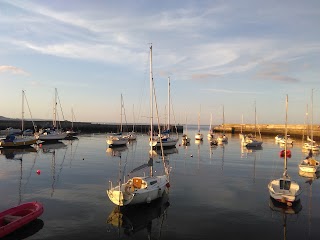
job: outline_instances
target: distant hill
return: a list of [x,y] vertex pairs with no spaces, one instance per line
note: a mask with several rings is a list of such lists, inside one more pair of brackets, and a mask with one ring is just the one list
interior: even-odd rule
[[8,118],[3,116],[0,116],[0,121],[3,120],[18,120],[16,119]]

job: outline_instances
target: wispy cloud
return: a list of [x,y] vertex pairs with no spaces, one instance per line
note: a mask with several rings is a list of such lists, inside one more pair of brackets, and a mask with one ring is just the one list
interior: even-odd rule
[[255,78],[258,79],[278,81],[293,83],[297,83],[301,81],[299,79],[288,76],[287,77],[288,71],[287,67],[288,68],[287,64],[283,63],[268,63],[264,65],[263,65],[261,69],[256,73]]
[[257,92],[241,91],[237,91],[225,89],[215,89],[209,88],[207,89],[202,89],[202,90],[214,92],[224,93],[231,94],[263,94],[263,92]]
[[25,75],[29,75],[30,74],[25,71],[17,67],[13,66],[2,65],[4,66],[0,66],[0,73],[4,73],[7,72],[15,74]]

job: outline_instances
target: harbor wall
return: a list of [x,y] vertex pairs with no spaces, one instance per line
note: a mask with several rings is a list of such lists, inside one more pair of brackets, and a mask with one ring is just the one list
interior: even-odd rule
[[[225,124],[223,125],[225,126],[221,125],[214,127],[215,132],[222,132],[224,131],[230,133],[240,133],[242,128],[242,132],[246,134],[247,133],[254,133],[256,129],[257,134],[259,134],[259,130],[262,136],[263,135],[276,136],[277,134],[281,135],[280,134],[284,135],[285,131],[285,125],[283,124],[262,124],[256,125],[256,128],[255,128],[255,124]],[[309,132],[309,137],[310,135],[311,126],[306,127],[306,125],[300,125],[288,124],[287,127],[287,131],[290,136],[294,138],[297,138],[302,137],[307,135],[307,132]],[[318,125],[313,125],[312,130],[313,128],[313,134],[314,140],[320,140],[320,126]]]
[[[120,124],[100,123],[78,122],[73,122],[73,129],[79,131],[82,133],[112,133],[120,131]],[[146,133],[150,130],[150,125],[144,124],[137,124],[133,125],[127,124],[129,125],[123,125],[123,132],[131,132],[134,127],[135,132],[142,133]],[[0,130],[3,130],[9,127],[21,129],[21,120],[2,120],[0,123]],[[39,129],[42,128],[52,127],[52,120],[48,121],[33,121],[35,126]],[[72,123],[68,121],[60,121],[59,128],[66,129],[71,129]],[[183,128],[182,124],[177,126],[171,126],[171,132],[176,132],[181,133],[183,132]],[[24,121],[24,129],[33,129],[33,125],[32,121]],[[154,124],[154,131],[158,131],[158,126]],[[163,125],[160,125],[161,130],[163,127]]]

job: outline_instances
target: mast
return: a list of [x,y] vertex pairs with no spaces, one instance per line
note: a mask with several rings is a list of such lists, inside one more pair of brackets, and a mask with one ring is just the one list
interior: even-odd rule
[[57,90],[55,87],[54,105],[53,114],[53,127],[55,128],[57,127],[56,120],[56,113],[57,109],[56,111],[57,103]]
[[311,97],[311,150],[312,152],[313,144],[313,90],[312,88]]
[[223,134],[225,134],[225,121],[224,108],[224,104],[223,106]]
[[168,128],[170,134],[170,77],[168,77]]
[[[150,157],[152,160],[152,150],[153,132],[153,80],[152,63],[152,44],[150,47],[150,150],[151,154]],[[153,172],[153,168],[151,165],[150,170],[150,175],[151,177]]]
[[135,130],[135,120],[134,107],[134,103],[133,105],[133,125],[132,132],[136,131]]
[[256,111],[256,100],[255,103],[255,138],[256,136],[256,118],[257,120]]
[[22,120],[21,125],[22,135],[23,137],[24,125],[24,90],[22,90]]
[[285,139],[284,154],[284,177],[288,177],[287,172],[287,120],[288,104],[288,95],[286,95],[286,109],[285,124]]
[[120,119],[120,132],[122,135],[122,115],[123,101],[122,92],[121,94],[121,104]]

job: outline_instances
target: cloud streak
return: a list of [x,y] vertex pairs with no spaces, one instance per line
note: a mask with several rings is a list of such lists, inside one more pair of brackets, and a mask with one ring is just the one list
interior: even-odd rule
[[8,72],[13,74],[24,75],[28,76],[30,74],[25,71],[17,67],[13,66],[2,65],[4,66],[0,66],[0,74],[2,73],[6,73]]

